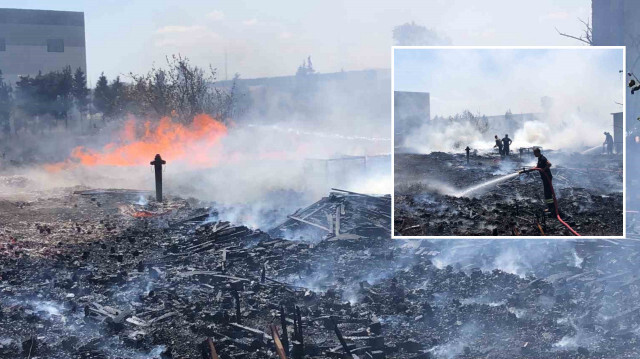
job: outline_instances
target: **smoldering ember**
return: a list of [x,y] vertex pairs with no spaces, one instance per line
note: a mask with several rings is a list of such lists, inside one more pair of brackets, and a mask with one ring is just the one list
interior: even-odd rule
[[[537,173],[517,174],[523,169],[535,167],[536,161],[531,148],[525,148],[505,159],[496,153],[488,152],[470,154],[468,160],[465,153],[433,152],[429,154],[396,153],[395,158],[395,234],[409,236],[539,236],[552,235],[557,236],[574,235],[571,230],[553,215],[547,212],[541,176]],[[604,156],[598,151],[589,151],[585,153],[561,151],[545,151],[545,156],[552,162],[553,186],[561,219],[582,236],[623,236],[623,156]]]

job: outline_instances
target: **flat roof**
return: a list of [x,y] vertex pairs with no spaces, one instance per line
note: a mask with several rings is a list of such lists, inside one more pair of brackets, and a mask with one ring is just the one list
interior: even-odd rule
[[84,26],[84,12],[64,11],[44,10],[0,8],[0,24],[18,24],[41,25],[55,25],[78,26]]

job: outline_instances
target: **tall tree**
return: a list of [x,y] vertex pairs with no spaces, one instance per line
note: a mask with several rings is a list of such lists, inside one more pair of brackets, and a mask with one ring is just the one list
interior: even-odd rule
[[[207,71],[190,63],[188,59],[179,55],[167,56],[167,68],[153,68],[147,74],[139,75],[131,73],[132,84],[125,86],[125,95],[126,111],[140,114],[145,116],[160,117],[170,116],[179,121],[189,122],[198,114],[208,114],[224,121],[240,113],[237,101],[241,98],[237,84],[237,75],[233,81],[230,88],[215,87],[216,70],[210,67]],[[305,68],[312,68],[310,60]]]
[[173,108],[172,108],[175,101],[175,97],[173,92],[174,86],[168,80],[166,71],[162,69],[158,69],[150,76],[149,83],[149,90],[148,101],[151,108],[161,117],[169,116]]
[[412,21],[411,23],[407,23],[394,27],[393,32],[392,32],[395,45],[402,46],[423,46],[446,45],[450,45],[451,41],[448,37],[442,36],[432,29],[429,29],[424,26],[419,25]]
[[314,74],[315,72],[311,61],[311,57],[310,56],[305,60],[303,59],[302,65],[299,66],[296,75],[301,76]]
[[101,112],[105,116],[109,109],[109,86],[107,78],[102,72],[101,75],[97,81],[93,96],[93,105],[97,112]]
[[73,104],[73,74],[70,66],[66,66],[63,70],[57,77],[56,99],[58,103],[58,112],[56,118],[60,118],[64,119],[65,124],[65,128],[68,128],[69,111],[71,111]]
[[43,122],[52,119],[56,120],[60,118],[61,104],[60,98],[61,90],[61,81],[62,75],[58,72],[50,72],[45,74],[39,73],[34,77],[26,76],[21,76],[18,82],[16,82],[16,106],[20,113],[20,125],[15,127],[23,127],[30,123],[36,124],[40,130],[44,129],[44,123],[53,128],[54,122],[47,123]]
[[513,118],[513,115],[511,110],[509,108],[505,113],[505,118],[506,122],[510,122]]
[[2,71],[0,69],[0,130],[6,134],[10,134],[10,121],[13,104],[12,92],[12,88],[9,84],[5,83],[2,75]]
[[115,117],[124,114],[126,106],[126,89],[124,83],[121,81],[119,75],[112,82],[109,86],[108,96],[107,117]]
[[88,99],[89,91],[87,87],[86,75],[80,67],[74,72],[73,81],[72,91],[74,102],[76,107],[80,113],[83,119],[88,109],[89,97]]

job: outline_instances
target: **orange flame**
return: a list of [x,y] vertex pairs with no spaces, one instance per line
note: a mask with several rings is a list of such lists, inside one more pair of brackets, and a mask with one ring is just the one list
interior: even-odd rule
[[227,135],[227,127],[222,123],[205,114],[195,116],[191,124],[187,125],[176,123],[167,117],[161,119],[154,127],[150,121],[144,123],[144,134],[138,139],[135,118],[127,121],[118,141],[107,144],[100,151],[80,146],[73,149],[70,157],[67,161],[44,166],[49,171],[57,171],[70,168],[78,165],[91,166],[129,166],[148,165],[154,154],[160,153],[165,160],[172,161],[183,160],[193,165],[206,166],[215,164],[220,160],[213,155],[221,138]]
[[137,211],[132,214],[133,217],[138,218],[149,218],[154,216],[157,215],[153,213],[148,211]]

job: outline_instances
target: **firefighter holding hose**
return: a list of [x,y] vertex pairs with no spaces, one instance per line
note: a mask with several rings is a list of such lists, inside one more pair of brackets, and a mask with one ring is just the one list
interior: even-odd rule
[[544,155],[542,155],[540,148],[536,147],[533,151],[534,155],[538,160],[536,167],[520,171],[519,173],[525,173],[533,171],[535,168],[539,168],[542,171],[539,171],[543,183],[545,203],[547,204],[547,209],[544,211],[548,211],[551,215],[556,215],[555,206],[551,181],[552,181],[552,175],[550,170],[551,164]]
[[605,141],[603,144],[603,148],[606,144],[606,154],[611,155],[613,154],[613,148],[614,142],[613,138],[609,132],[604,132],[605,137]]

